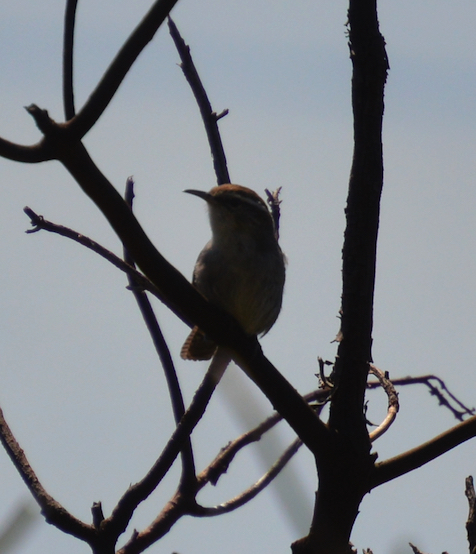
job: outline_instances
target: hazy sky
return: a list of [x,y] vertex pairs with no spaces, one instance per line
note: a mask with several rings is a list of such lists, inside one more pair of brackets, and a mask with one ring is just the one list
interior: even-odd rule
[[[2,190],[0,217],[3,266],[0,299],[0,405],[44,486],[75,515],[89,522],[92,502],[101,500],[107,515],[127,486],[141,478],[155,460],[173,427],[164,381],[150,341],[122,274],[84,248],[45,232],[26,236],[30,221],[21,211],[26,204],[47,218],[90,236],[120,255],[120,245],[98,211],[58,162],[28,167],[0,159]],[[189,44],[216,111],[231,110],[220,125],[233,181],[257,190],[282,187],[281,244],[289,259],[283,312],[274,328],[263,340],[264,353],[303,394],[316,387],[317,356],[334,359],[341,286],[340,278],[345,199],[352,152],[350,93],[351,66],[346,39],[346,2],[262,0],[231,2],[180,0],[172,16]],[[476,223],[475,212],[476,81],[473,22],[476,15],[474,0],[380,1],[379,15],[390,61],[384,129],[385,177],[379,240],[375,305],[374,362],[393,377],[437,373],[462,401],[473,407],[476,389],[473,346],[476,329]],[[136,214],[160,251],[181,271],[190,277],[197,254],[210,236],[205,208],[196,198],[181,193],[186,188],[209,189],[215,182],[208,146],[194,100],[177,64],[178,56],[164,27],[138,60],[105,114],[84,140],[92,157],[121,192],[129,174],[136,180]],[[356,546],[381,554],[409,553],[409,540],[428,553],[466,551],[464,478],[476,472],[476,442],[471,442],[403,478],[378,488],[364,499],[352,538]],[[41,136],[23,107],[34,102],[61,121],[61,37],[64,2],[19,0],[0,7],[0,136],[28,145]],[[183,519],[151,552],[188,554],[289,552],[288,544],[307,533],[316,483],[312,457],[303,449],[278,481],[250,504],[230,515],[207,520]],[[88,2],[79,2],[76,59],[77,104],[80,108],[119,47],[151,4],[145,0]],[[199,468],[212,459],[221,447],[271,411],[269,405],[234,367],[194,437]],[[374,445],[381,461],[414,446],[456,424],[422,386],[400,390],[401,411],[392,430]],[[206,504],[220,503],[252,483],[266,467],[253,449],[241,456],[217,488],[199,497]],[[157,308],[188,402],[205,369],[177,356],[188,329],[157,302]],[[86,546],[41,522],[12,553],[86,553]],[[0,523],[28,498],[28,492],[5,454],[0,451]],[[176,472],[137,514],[124,539],[147,524],[174,490]],[[285,425],[275,441],[264,442],[264,456],[271,461],[292,438]],[[384,416],[386,400],[381,392],[370,393],[369,419],[377,422]],[[287,517],[277,492],[295,498],[294,518]]]

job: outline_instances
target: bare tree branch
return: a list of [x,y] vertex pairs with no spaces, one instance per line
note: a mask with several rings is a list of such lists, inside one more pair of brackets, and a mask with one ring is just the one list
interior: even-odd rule
[[14,143],[0,137],[0,156],[10,160],[25,163],[38,163],[54,159],[54,155],[46,141],[42,140],[36,144],[30,146],[26,146]]
[[93,126],[105,110],[131,67],[144,48],[152,39],[158,29],[175,5],[178,0],[157,0],[126,41],[104,74],[101,80],[77,115],[65,125],[69,133],[77,139],[81,139]]
[[228,110],[218,114],[212,110],[212,107],[207,94],[196,69],[190,51],[190,47],[185,43],[173,21],[169,16],[168,21],[169,30],[178,52],[181,59],[180,66],[191,88],[197,102],[205,128],[211,152],[213,163],[218,185],[231,183],[225,154],[218,127],[218,120],[227,115]]
[[431,461],[455,447],[476,436],[476,416],[473,417],[434,438],[429,441],[422,444],[415,448],[382,462],[376,464],[375,471],[371,478],[369,490],[411,471]]
[[0,440],[10,458],[35,500],[38,504],[46,521],[66,533],[74,536],[92,545],[95,539],[95,531],[93,527],[84,523],[73,516],[60,504],[50,495],[45,490],[28,461],[24,452],[13,435],[4,417],[2,410],[0,408]]
[[76,11],[78,0],[67,0],[66,4],[64,22],[63,47],[63,100],[64,112],[66,121],[72,119],[75,115],[74,89],[73,82],[74,73],[73,75],[74,60],[73,56],[74,48],[74,35]]
[[194,515],[201,517],[206,517],[215,516],[230,512],[242,506],[254,498],[272,482],[290,460],[297,452],[302,445],[301,439],[296,439],[285,451],[280,457],[262,477],[253,485],[242,493],[230,500],[217,506],[209,507],[197,506]]
[[476,495],[472,476],[467,476],[465,483],[465,493],[468,500],[469,508],[468,518],[466,524],[466,528],[470,554],[476,554]]
[[383,387],[388,397],[388,408],[387,415],[383,422],[373,431],[369,435],[370,440],[373,442],[387,431],[393,423],[399,410],[398,394],[395,390],[393,383],[389,380],[387,375],[373,364],[369,364],[369,371],[377,377],[381,386]]
[[[396,379],[392,379],[392,383],[396,386],[401,386],[417,384],[424,384],[429,388],[430,394],[438,399],[440,405],[444,406],[451,411],[456,419],[463,421],[465,416],[471,416],[476,415],[476,411],[475,408],[469,408],[459,400],[456,396],[451,393],[442,379],[434,375],[424,375],[426,376],[412,377],[408,377]],[[379,386],[379,383],[369,382],[367,387],[371,389]],[[435,380],[440,390],[430,382]],[[452,401],[456,406],[456,407],[451,404]]]
[[[185,412],[185,407],[181,390],[177,375],[169,349],[157,320],[156,316],[144,290],[132,275],[128,273],[129,286],[135,298],[162,364],[167,383],[176,425],[178,425]],[[194,459],[191,441],[189,436],[184,445],[182,451],[182,472],[179,489],[184,492],[186,490],[194,490],[196,486],[196,476]],[[134,181],[129,177],[126,183],[125,199],[132,211],[134,194]],[[125,248],[124,250],[124,260],[128,265],[135,267],[134,261]]]
[[[114,509],[111,516],[104,521],[102,527],[110,532],[114,532],[118,536],[125,530],[137,506],[151,494],[164,477],[182,449],[184,444],[201,418],[219,381],[230,360],[229,354],[225,349],[219,348],[211,363],[209,368],[201,384],[198,388],[191,403],[158,459],[145,477],[126,491]],[[135,544],[131,548],[136,548],[136,542],[142,546],[145,535],[153,541],[146,544],[145,548],[160,538],[160,532],[152,533],[148,532],[135,533],[130,542]],[[195,497],[188,490],[187,494],[177,493],[188,502]],[[155,529],[162,525],[163,512],[156,520]],[[174,523],[183,512],[178,510],[172,514]],[[176,500],[172,505],[179,504]]]
[[90,238],[64,226],[56,224],[35,213],[31,208],[25,207],[23,211],[29,216],[34,228],[25,232],[31,234],[43,230],[63,236],[72,240],[91,250],[105,259],[117,268],[133,278],[142,290],[147,290],[161,300],[162,298],[160,291],[151,283],[149,279],[133,267],[111,252]]

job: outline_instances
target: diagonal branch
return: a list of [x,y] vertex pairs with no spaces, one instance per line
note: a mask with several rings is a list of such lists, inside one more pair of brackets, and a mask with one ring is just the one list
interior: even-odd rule
[[218,185],[231,183],[225,154],[218,127],[218,120],[227,115],[228,110],[218,114],[212,110],[212,107],[207,94],[196,69],[190,51],[190,47],[185,43],[173,21],[169,16],[168,23],[170,33],[180,56],[181,62],[180,66],[191,88],[197,102],[205,128],[209,144]]
[[154,36],[158,29],[175,5],[178,0],[157,0],[123,45],[83,107],[73,119],[66,124],[66,128],[76,139],[80,139],[91,129],[107,107],[129,70],[139,55]]
[[431,461],[455,447],[476,436],[476,416],[473,417],[445,432],[429,441],[422,444],[415,448],[380,463],[377,463],[369,486],[369,490],[409,472]]
[[13,435],[7,423],[4,418],[2,410],[0,410],[0,440],[11,460],[39,506],[46,521],[64,532],[72,535],[92,545],[95,538],[95,531],[93,527],[84,523],[73,516],[60,504],[50,495],[46,492],[29,463],[23,451]]
[[29,216],[34,228],[25,232],[31,234],[43,230],[63,236],[72,240],[93,251],[108,261],[117,268],[133,278],[142,290],[147,290],[161,300],[162,298],[160,291],[143,274],[111,252],[90,238],[64,226],[56,224],[35,213],[31,208],[25,207],[23,211]]
[[[182,449],[184,444],[200,420],[221,377],[229,361],[229,353],[224,349],[219,348],[211,363],[209,368],[191,403],[158,459],[145,477],[126,491],[114,509],[111,516],[103,522],[103,527],[119,536],[126,528],[137,506],[151,494],[164,477]],[[142,550],[160,538],[164,523],[168,516],[172,515],[172,524],[184,513],[183,509],[178,510],[173,508],[172,512],[167,507],[150,527],[153,531],[148,530],[141,533],[135,533],[130,541],[131,546],[125,546],[135,552]],[[189,500],[195,496],[188,494],[178,493],[179,498]],[[175,507],[176,502],[170,503]],[[164,519],[163,512],[167,512]]]
[[302,445],[301,439],[296,439],[284,452],[265,474],[257,482],[242,493],[230,500],[217,506],[209,507],[197,506],[196,511],[191,514],[200,517],[207,517],[220,515],[231,512],[247,503],[254,498],[272,482],[296,453]]

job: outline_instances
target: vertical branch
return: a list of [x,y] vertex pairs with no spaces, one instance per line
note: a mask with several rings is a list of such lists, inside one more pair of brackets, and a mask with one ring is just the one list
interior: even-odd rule
[[67,0],[65,12],[64,24],[63,47],[63,102],[65,117],[67,121],[72,119],[75,115],[73,76],[73,68],[74,64],[73,60],[74,42],[75,17],[78,0]]
[[381,191],[383,183],[382,135],[383,101],[388,64],[384,40],[379,30],[376,0],[350,0],[348,15],[349,21],[349,47],[353,66],[352,85],[352,102],[354,121],[354,148],[346,210],[346,226],[343,250],[343,283],[340,340],[336,368],[338,387],[330,413],[330,426],[354,437],[357,430],[360,438],[367,437],[363,408],[365,387],[371,354],[376,253]]
[[[129,285],[138,305],[145,323],[150,334],[157,353],[162,364],[171,400],[175,423],[179,424],[185,412],[184,400],[171,354],[149,300],[144,290],[131,274],[128,274]],[[182,451],[182,471],[180,483],[180,491],[195,489],[196,483],[196,473],[192,446],[190,436],[184,443]],[[134,181],[129,177],[126,184],[125,201],[132,210],[134,194]],[[124,261],[135,268],[135,263],[128,251],[124,246]]]
[[333,440],[325,456],[316,457],[319,476],[319,486],[310,534],[293,544],[293,554],[350,554],[349,539],[361,500],[368,490],[368,484],[374,469],[374,460],[370,453],[370,442],[364,415],[364,397],[371,354],[373,301],[379,209],[383,180],[383,168],[381,136],[383,112],[383,94],[388,65],[383,38],[379,31],[376,0],[349,0],[349,45],[353,67],[352,86],[352,100],[354,119],[354,150],[346,210],[346,225],[343,250],[343,282],[340,341],[335,368],[336,389],[331,401],[329,425]]

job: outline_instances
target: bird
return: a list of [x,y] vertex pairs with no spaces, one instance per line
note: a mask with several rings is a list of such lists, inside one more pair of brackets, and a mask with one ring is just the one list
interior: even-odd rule
[[[286,259],[279,245],[274,220],[266,204],[258,194],[249,188],[234,184],[223,184],[213,188],[208,192],[190,189],[183,191],[205,200],[208,208],[212,237],[200,253],[194,267],[192,284],[207,300],[232,315],[248,335],[265,335],[275,323],[281,309],[285,277]],[[182,358],[188,360],[210,360],[218,347],[202,330],[195,326],[185,341],[180,353]]]

